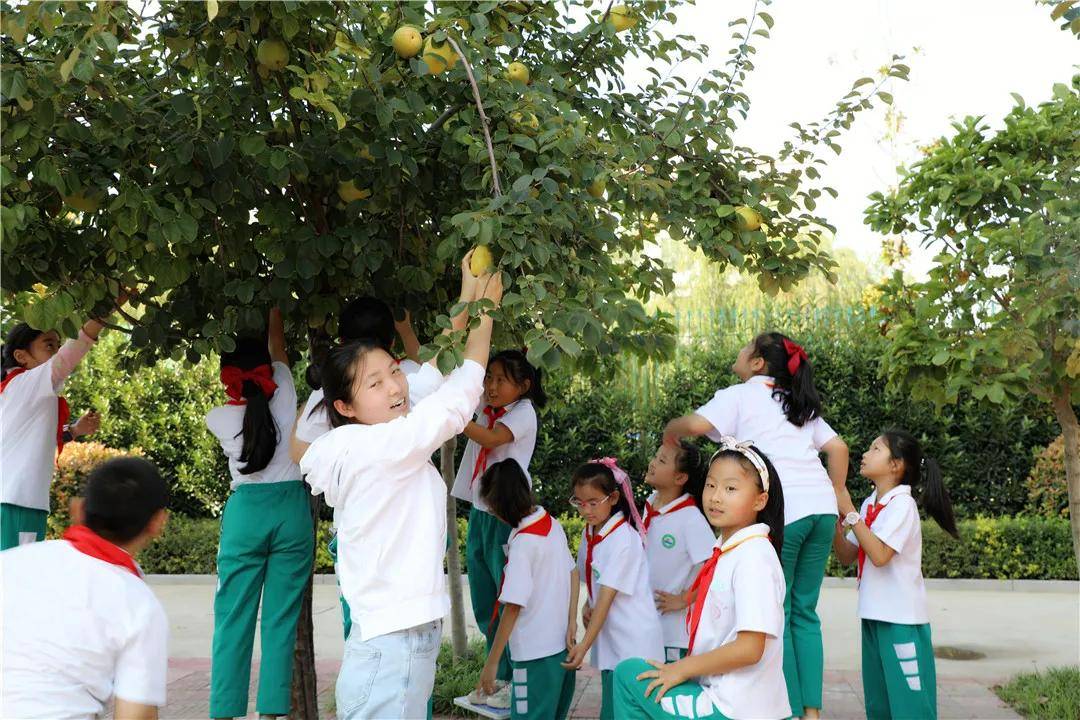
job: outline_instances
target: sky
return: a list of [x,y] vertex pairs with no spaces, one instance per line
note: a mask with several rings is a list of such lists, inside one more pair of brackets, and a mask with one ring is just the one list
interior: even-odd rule
[[[829,167],[823,172],[823,182],[839,191],[838,200],[823,194],[816,211],[837,227],[836,246],[852,248],[862,260],[873,263],[880,257],[882,237],[862,223],[870,192],[887,190],[898,182],[897,166],[919,160],[918,147],[950,133],[950,122],[971,115],[982,115],[996,128],[1015,102],[1009,93],[1018,92],[1029,106],[1051,99],[1053,83],[1068,83],[1080,62],[1080,41],[1049,18],[1050,8],[1026,0],[780,0],[768,6],[758,5],[776,20],[770,39],[756,38],[755,69],[748,78],[747,91],[753,105],[735,138],[738,143],[772,153],[791,135],[790,121],[811,122],[824,117],[858,77],[871,76],[895,54],[904,54],[911,69],[910,81],[889,80],[897,111],[904,115],[898,135],[888,140],[884,106],[858,115],[854,125],[839,140],[844,152],[839,156],[824,148]],[[734,43],[728,21],[752,13],[754,0],[698,0],[698,5],[678,8],[677,32],[691,34],[711,46],[713,64],[722,64]],[[916,247],[908,271],[920,277],[930,265],[933,253]],[[626,79],[631,83],[648,80],[641,67],[627,66]],[[693,82],[701,70],[685,64],[681,72]]]

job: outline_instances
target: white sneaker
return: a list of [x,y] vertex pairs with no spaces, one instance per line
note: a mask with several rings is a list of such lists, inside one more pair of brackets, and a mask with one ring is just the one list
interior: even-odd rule
[[495,693],[486,696],[484,703],[490,707],[497,709],[508,710],[511,706],[511,687],[507,682],[496,688]]
[[478,705],[485,704],[487,696],[480,688],[476,688],[466,696],[467,702]]

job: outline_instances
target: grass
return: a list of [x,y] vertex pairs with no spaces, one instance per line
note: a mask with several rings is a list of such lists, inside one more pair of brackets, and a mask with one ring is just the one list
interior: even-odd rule
[[1017,713],[1030,720],[1080,720],[1080,666],[1067,666],[1048,669],[1042,672],[1021,674],[1016,676],[1005,685],[996,687],[995,691],[1001,699],[1011,705]]
[[475,687],[485,660],[486,650],[485,642],[481,638],[471,641],[465,656],[454,661],[450,643],[443,643],[438,657],[434,691],[434,714],[463,717],[473,715],[467,711],[453,704],[453,698],[470,693]]

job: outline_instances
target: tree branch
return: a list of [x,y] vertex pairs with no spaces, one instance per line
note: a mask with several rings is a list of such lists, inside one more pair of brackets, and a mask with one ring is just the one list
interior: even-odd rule
[[470,62],[457,43],[452,37],[447,36],[447,40],[463,62],[468,79],[471,85],[475,102],[481,121],[484,137],[491,166],[494,195],[497,199],[502,195],[497,166],[490,133],[488,120],[484,110],[478,86],[475,79]]
[[467,106],[467,103],[457,103],[447,108],[435,121],[428,129],[427,135],[431,135],[439,129],[454,115]]

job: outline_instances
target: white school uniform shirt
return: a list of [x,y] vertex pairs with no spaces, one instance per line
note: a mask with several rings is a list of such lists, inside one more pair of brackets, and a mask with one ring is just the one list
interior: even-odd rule
[[[858,614],[860,618],[902,624],[923,624],[929,622],[926,591],[921,568],[922,541],[920,516],[909,485],[899,485],[883,495],[881,501],[883,506],[869,528],[880,540],[895,551],[895,555],[884,565],[879,568],[867,557],[864,563],[859,586]],[[865,521],[868,509],[876,500],[876,490],[862,503],[860,514]],[[858,540],[850,530],[846,536],[848,542],[858,547]]]
[[277,428],[278,444],[268,465],[260,471],[245,475],[239,471],[248,463],[240,461],[243,447],[242,427],[247,405],[228,405],[216,407],[209,411],[206,417],[207,426],[218,440],[227,458],[231,477],[231,488],[235,489],[242,484],[261,484],[300,480],[300,469],[292,460],[289,453],[290,437],[296,416],[297,396],[290,368],[284,362],[272,362],[273,380],[277,387],[269,402],[270,411]]
[[838,515],[836,498],[832,483],[819,457],[819,450],[837,434],[822,418],[817,417],[798,427],[787,420],[781,401],[772,396],[774,379],[766,376],[753,376],[745,382],[719,390],[710,401],[694,412],[710,422],[715,429],[706,435],[718,443],[723,435],[733,436],[742,441],[750,441],[765,453],[776,469],[782,485],[784,497],[785,525],[814,514]]
[[61,350],[46,362],[11,379],[0,397],[0,470],[2,477],[0,484],[0,502],[28,508],[50,511],[49,489],[54,474],[57,448],[58,395],[68,375],[78,361],[96,341],[81,331],[78,340],[67,340]]
[[[594,548],[592,563],[592,594],[587,593],[589,605],[594,608],[602,586],[614,589],[618,593],[612,603],[604,623],[593,645],[591,663],[598,670],[613,670],[618,663],[626,659],[635,657],[663,660],[664,646],[660,622],[649,583],[649,570],[640,535],[626,522],[618,525],[624,514],[616,511],[598,531],[604,538]],[[583,531],[578,556],[578,568],[584,585],[588,540],[588,526]]]
[[[490,450],[487,457],[487,468],[507,458],[515,459],[523,471],[531,487],[532,480],[528,470],[535,447],[537,435],[537,415],[530,399],[521,399],[506,406],[506,413],[495,422],[508,428],[513,435],[513,440]],[[489,512],[489,508],[480,497],[481,473],[473,478],[476,463],[481,447],[476,441],[468,439],[451,492],[454,497],[468,502],[481,511]],[[477,410],[474,421],[486,429],[488,420],[483,411],[487,404],[483,402]]]
[[[331,427],[328,415],[323,404],[324,396],[324,391],[320,388],[312,391],[307,400],[304,409],[296,423],[294,434],[297,439],[309,444],[322,435],[330,431]],[[408,358],[399,361],[399,367],[410,383],[410,395],[412,395],[413,376],[420,372],[423,366]],[[441,379],[441,375],[433,368],[437,378],[436,385]],[[420,380],[431,380],[430,376],[421,376]],[[424,365],[431,367],[428,363]],[[423,394],[428,394],[429,390]]]
[[776,552],[768,538],[769,528],[767,524],[755,524],[736,532],[725,542],[720,538],[715,543],[722,551],[706,594],[692,654],[701,655],[734,641],[740,631],[760,632],[766,635],[763,655],[757,663],[722,674],[700,677],[699,681],[716,708],[725,716],[734,719],[770,720],[790,717],[791,713],[783,670],[783,649],[785,581],[782,568]]
[[338,532],[338,573],[342,593],[350,607],[355,628],[364,640],[443,618],[450,611],[443,564],[446,547],[446,485],[431,460],[432,454],[446,441],[463,431],[483,390],[484,367],[468,359],[433,392],[418,402],[408,413],[389,422],[372,425],[352,424],[336,428],[312,442],[299,465],[314,494],[322,494],[333,509]]
[[[521,521],[508,537],[507,556],[499,598],[499,603],[518,605],[522,608],[509,639],[510,652],[515,661],[522,662],[549,657],[565,650],[570,607],[571,574],[575,566],[564,531],[559,522],[540,506],[535,511]],[[538,531],[547,528],[547,533],[542,535],[522,530]]]
[[[712,528],[689,494],[685,494],[651,513],[645,546],[652,591],[680,594],[686,591],[694,580],[694,567],[710,558],[716,539]],[[665,648],[688,648],[688,636],[685,623],[685,610],[659,613]],[[647,501],[651,507],[656,499],[656,492]],[[688,501],[690,505],[676,509]],[[666,660],[679,660],[675,657]]]
[[0,718],[84,718],[103,717],[115,696],[139,704],[164,706],[166,697],[168,622],[164,609],[147,584],[129,571],[83,553],[63,539],[29,544],[0,553],[0,571],[4,577],[2,675],[0,686]]

